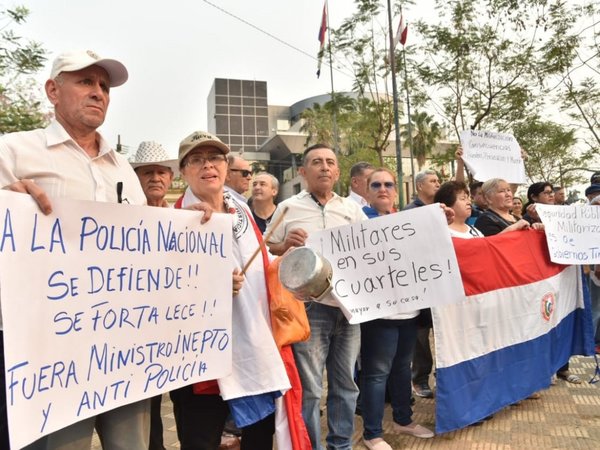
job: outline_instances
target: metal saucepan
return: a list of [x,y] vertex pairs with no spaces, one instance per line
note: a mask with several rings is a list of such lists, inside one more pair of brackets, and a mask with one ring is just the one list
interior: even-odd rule
[[293,293],[296,297],[305,301],[321,301],[332,289],[331,281],[332,279],[332,267],[328,260],[311,248],[305,247],[299,247],[294,249],[282,258],[279,269],[279,277],[281,282],[286,289]]

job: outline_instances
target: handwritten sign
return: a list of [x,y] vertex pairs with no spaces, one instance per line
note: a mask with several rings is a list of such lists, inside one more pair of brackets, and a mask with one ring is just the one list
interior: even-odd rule
[[321,231],[310,235],[307,244],[322,254],[331,263],[333,270],[333,292],[341,304],[346,315],[351,323],[358,323],[392,315],[463,300],[464,292],[455,254],[444,214],[438,204],[434,204],[349,225]]
[[536,204],[536,209],[544,225],[551,259],[554,263],[567,264],[600,264],[600,206],[580,205],[550,205]]
[[526,182],[524,163],[522,159],[520,146],[514,137],[508,134],[477,130],[463,130],[460,134],[460,139],[463,150],[463,161],[476,180],[485,181],[492,178],[501,178],[510,183],[522,183]]
[[44,216],[29,196],[0,191],[0,278],[4,332],[8,414],[12,448],[20,448],[44,435],[90,416],[198,381],[222,377],[231,372],[231,217],[215,214],[207,224],[200,226],[200,215],[188,211],[54,199],[52,215]]

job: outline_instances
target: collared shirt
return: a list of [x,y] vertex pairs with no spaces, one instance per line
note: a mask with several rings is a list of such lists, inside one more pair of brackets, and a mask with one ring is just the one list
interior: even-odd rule
[[[324,205],[318,204],[308,191],[304,190],[280,203],[275,211],[270,222],[265,231],[265,235],[269,233],[273,224],[277,223],[282,212],[287,206],[287,211],[282,221],[270,236],[269,243],[280,243],[284,241],[288,232],[294,229],[301,228],[308,233],[366,220],[368,218],[357,203],[345,197],[341,197],[334,193],[332,198]],[[339,306],[334,299],[328,296],[321,302],[331,306]]]
[[224,191],[230,193],[232,197],[233,197],[240,202],[242,202],[246,205],[248,201],[247,198],[240,194],[229,186],[225,185],[224,187]]
[[[55,120],[46,128],[23,132],[18,132],[0,136],[0,187],[3,188],[22,179],[32,179],[51,198],[68,198],[78,200],[117,202],[117,183],[122,183],[122,201],[134,204],[146,204],[146,199],[138,178],[125,157],[112,150],[104,139],[100,136],[98,157],[92,158],[73,140],[60,123]],[[0,329],[3,328],[0,318]]]
[[0,137],[0,187],[4,187],[22,179],[32,179],[52,198],[68,198],[78,200],[117,202],[117,184],[122,183],[122,201],[134,204],[146,204],[146,199],[137,176],[124,156],[111,149],[103,137],[99,135],[99,155],[93,159],[73,140],[60,123],[55,120],[46,128],[8,134]]
[[366,206],[370,206],[369,205],[366,199],[352,190],[350,190],[350,194],[346,197],[354,201],[362,207]]

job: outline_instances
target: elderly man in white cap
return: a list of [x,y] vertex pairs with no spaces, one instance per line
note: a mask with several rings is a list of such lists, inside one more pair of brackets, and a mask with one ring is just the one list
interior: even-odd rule
[[[74,51],[59,55],[54,62],[50,76],[45,85],[46,94],[55,109],[55,118],[47,128],[8,134],[0,137],[0,188],[31,194],[45,214],[52,211],[51,199],[60,197],[73,199],[104,202],[125,201],[132,204],[146,204],[146,198],[135,173],[125,158],[112,149],[108,143],[96,130],[104,121],[109,103],[111,89],[126,82],[128,73],[124,65],[117,60],[101,58],[92,51]],[[84,420],[52,433],[27,447],[38,449],[90,449],[94,427],[99,431],[104,450],[146,450],[148,446],[150,400],[144,400],[121,407]],[[0,449],[10,449],[7,430],[4,368],[4,349],[0,348],[1,352],[0,383]],[[25,282],[36,275],[34,270],[23,275]]]
[[162,146],[158,143],[151,141],[142,141],[139,146],[135,156],[131,163],[139,179],[147,201],[148,206],[170,207],[165,198],[172,183],[177,167],[177,160],[170,158]]

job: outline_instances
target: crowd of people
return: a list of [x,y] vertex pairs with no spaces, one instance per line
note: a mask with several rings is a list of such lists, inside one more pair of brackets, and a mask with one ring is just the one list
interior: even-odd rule
[[[210,450],[240,447],[247,450],[272,450],[278,413],[288,392],[301,392],[300,448],[327,449],[351,449],[357,409],[362,416],[364,445],[371,450],[387,450],[392,448],[385,440],[382,426],[386,397],[392,405],[393,432],[431,439],[435,433],[412,420],[414,397],[434,398],[431,381],[434,365],[431,349],[432,320],[430,310],[401,313],[360,324],[349,324],[333,294],[305,305],[311,335],[308,340],[278,349],[271,331],[266,269],[271,259],[304,244],[312,232],[397,213],[398,183],[394,172],[360,161],[349,171],[350,193],[346,198],[333,191],[341,175],[336,152],[323,143],[305,149],[299,171],[304,181],[303,191],[277,204],[279,181],[267,172],[254,173],[249,161],[231,154],[229,146],[206,131],[194,131],[182,139],[177,159],[172,159],[158,142],[142,141],[131,162],[111,148],[97,130],[106,117],[112,87],[123,85],[129,76],[123,64],[88,51],[63,53],[55,61],[45,89],[56,113],[48,128],[0,136],[0,184],[4,189],[30,194],[44,213],[51,213],[53,197],[118,203],[124,198],[132,204],[203,211],[202,221],[209,221],[212,213],[232,214],[233,258],[236,267],[232,273],[232,373],[224,378],[196,383],[170,392],[181,449]],[[535,204],[565,204],[564,188],[536,182],[529,187],[525,205],[515,193],[515,187],[499,178],[466,184],[461,163],[456,180],[441,183],[436,172],[429,169],[415,176],[416,197],[404,210],[440,202],[452,236],[465,240],[542,226]],[[51,433],[25,448],[30,449],[90,449],[93,430],[97,431],[105,450],[164,450],[160,410],[162,395],[111,410]],[[10,448],[7,420],[3,339],[0,331],[0,448]],[[594,311],[596,352],[600,343],[600,265],[589,272]],[[178,172],[187,184],[186,190],[173,206],[166,201],[166,194]],[[600,204],[600,173],[596,173],[585,193],[589,204]],[[569,383],[582,383],[566,364],[556,374]],[[321,398],[326,395],[327,435],[321,436]],[[241,270],[258,247],[263,261]],[[297,373],[301,387],[292,382]]]

